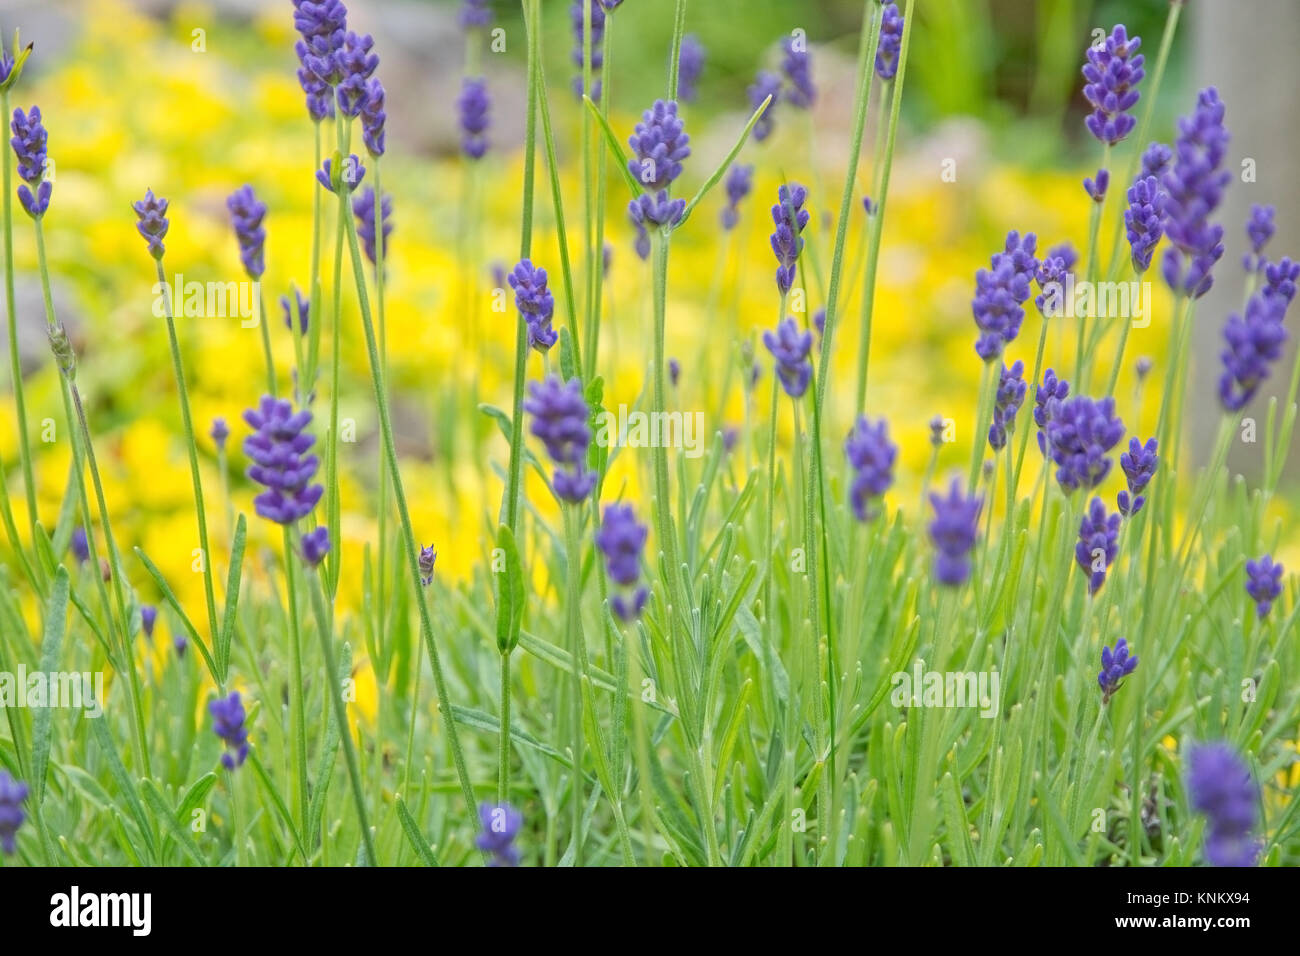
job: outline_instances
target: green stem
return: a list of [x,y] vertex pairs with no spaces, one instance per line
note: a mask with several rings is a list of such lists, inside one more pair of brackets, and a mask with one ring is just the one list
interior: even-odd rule
[[564,509],[566,576],[566,629],[570,654],[573,662],[570,713],[572,740],[572,777],[571,804],[574,854],[574,867],[581,867],[583,858],[582,814],[583,810],[583,768],[584,739],[582,682],[586,672],[586,654],[580,614],[581,586],[581,563],[577,509],[566,505]]
[[[290,531],[286,525],[283,532],[289,624],[291,685],[289,694],[291,750],[294,772],[291,781],[291,801],[297,805],[300,814],[299,829],[304,833],[304,840],[310,840],[312,836],[305,832],[309,815],[308,776],[306,750],[305,711],[305,683],[303,674],[301,625],[299,615],[296,567]],[[326,785],[324,780],[316,782],[318,786]]]
[[500,718],[498,755],[499,759],[498,776],[498,805],[503,805],[507,802],[509,795],[510,755],[510,739],[509,735],[511,695],[510,685],[511,651],[501,653],[500,682]]
[[[325,660],[330,688],[330,705],[335,716],[338,732],[343,745],[347,768],[359,822],[368,865],[374,866],[378,865],[366,809],[356,748],[349,725],[342,695],[341,679],[333,646],[332,625],[324,595],[324,582],[317,573],[309,587],[318,627],[318,631]],[[292,553],[285,553],[286,564],[290,564],[296,559]]]

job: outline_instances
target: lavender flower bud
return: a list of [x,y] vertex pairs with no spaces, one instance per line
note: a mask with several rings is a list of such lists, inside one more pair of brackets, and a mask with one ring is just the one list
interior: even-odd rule
[[156,197],[149,188],[143,198],[131,206],[138,216],[137,230],[147,243],[150,254],[158,261],[163,257],[165,250],[163,242],[169,227],[169,221],[166,217],[169,201],[161,197]]
[[809,356],[812,343],[812,332],[800,330],[793,318],[786,318],[778,324],[775,332],[767,331],[763,333],[763,342],[775,360],[775,370],[782,387],[789,396],[796,399],[804,395],[811,380],[812,366]]
[[1261,291],[1263,295],[1271,297],[1278,296],[1287,306],[1294,299],[1297,287],[1297,280],[1300,280],[1300,262],[1293,262],[1289,257],[1284,257],[1276,263],[1270,263],[1264,268],[1265,284]]
[[1096,401],[1086,396],[1077,396],[1065,400],[1049,399],[1046,409],[1046,441],[1053,462],[1058,466],[1056,476],[1062,490],[1068,492],[1078,489],[1090,490],[1100,484],[1109,473],[1113,461],[1106,455],[1124,434],[1124,425],[1114,412],[1114,399],[1109,397]]
[[1144,76],[1144,56],[1136,52],[1142,43],[1139,37],[1128,38],[1124,25],[1116,25],[1101,47],[1089,46],[1082,71],[1086,82],[1083,89],[1084,96],[1095,109],[1086,119],[1086,127],[1103,144],[1114,145],[1124,139],[1137,123],[1129,113],[1141,97],[1136,88]]
[[1046,430],[1054,408],[1053,401],[1060,402],[1068,396],[1070,387],[1066,380],[1058,378],[1054,370],[1049,368],[1045,372],[1042,384],[1035,387],[1035,398],[1034,419],[1038,428],[1037,441],[1041,453],[1047,455],[1047,435]]
[[210,434],[218,453],[223,452],[230,433],[227,423],[223,417],[217,417],[213,419]]
[[1138,657],[1129,655],[1129,649],[1125,638],[1120,638],[1116,643],[1113,653],[1108,646],[1104,646],[1101,655],[1102,668],[1098,675],[1098,682],[1103,692],[1103,704],[1106,704],[1121,685],[1122,680],[1133,673],[1138,664]]
[[1119,514],[1107,514],[1104,503],[1099,497],[1093,497],[1081,523],[1075,551],[1076,561],[1085,573],[1089,575],[1089,594],[1095,594],[1105,581],[1107,570],[1117,557],[1118,535],[1121,519]]
[[142,631],[146,638],[151,639],[155,629],[158,612],[156,606],[145,604],[140,607],[141,627]]
[[[12,136],[11,143],[17,158],[17,173],[25,184],[18,188],[17,193],[21,205],[31,218],[39,218],[47,211],[52,192],[52,184],[45,176],[48,136],[42,122],[41,112],[38,106],[33,106],[27,115],[20,109],[14,109],[11,125]],[[27,187],[35,187],[35,194]]]
[[384,154],[386,147],[386,138],[385,134],[386,114],[385,110],[386,94],[382,82],[376,77],[372,77],[366,87],[366,96],[360,112],[364,145],[371,156],[377,158]]
[[493,17],[490,0],[464,0],[458,18],[459,25],[464,29],[484,28],[491,25]]
[[[294,325],[294,317],[297,317],[299,330],[302,335],[306,335],[308,330],[310,314],[310,301],[302,296],[296,286],[291,286],[291,291],[294,298],[290,300],[289,296],[281,296],[279,301],[282,309],[284,325],[292,332]],[[354,200],[354,210],[356,204]]]
[[814,104],[816,97],[816,89],[811,78],[810,59],[804,40],[787,35],[782,42],[784,57],[782,64],[782,70],[787,82],[786,101],[796,108],[809,109]]
[[1234,413],[1244,408],[1253,398],[1262,384],[1270,375],[1272,366],[1280,357],[1288,334],[1283,322],[1286,306],[1281,296],[1269,295],[1263,289],[1248,301],[1244,315],[1237,313],[1230,315],[1222,332],[1227,346],[1221,354],[1224,370],[1219,381],[1219,398],[1225,410]]
[[677,388],[681,370],[680,362],[675,358],[669,358],[667,364],[670,382],[673,387]]
[[554,299],[547,286],[547,274],[545,269],[534,267],[530,260],[526,259],[519,262],[508,278],[509,285],[515,290],[516,305],[527,326],[529,346],[544,354],[558,341],[558,334],[550,327],[554,309]]
[[73,529],[70,540],[70,549],[79,564],[84,564],[88,561],[90,556],[89,549],[88,535],[84,526]]
[[590,8],[591,37],[590,42],[590,63],[593,80],[593,87],[590,94],[590,100],[599,103],[601,88],[598,74],[603,65],[603,41],[605,21],[605,7],[596,0],[574,0],[570,8],[575,43],[572,55],[572,61],[579,70],[579,74],[574,77],[573,84],[576,96],[580,99],[584,92],[581,72],[584,64],[584,38],[586,14],[583,6]]
[[872,520],[876,513],[875,504],[893,483],[893,471],[899,449],[889,439],[887,422],[882,417],[873,425],[866,416],[860,416],[846,439],[844,447],[846,456],[854,474],[850,490],[850,504],[858,521]]
[[602,523],[595,536],[595,542],[604,556],[607,574],[619,591],[610,598],[611,608],[617,617],[624,622],[635,620],[643,610],[649,591],[643,586],[638,586],[641,560],[648,534],[647,527],[637,521],[633,509],[629,506],[611,505],[605,509]]
[[765,70],[758,73],[754,82],[746,89],[751,113],[759,108],[765,100],[771,97],[771,101],[752,129],[752,136],[758,143],[766,140],[773,132],[774,111],[780,97],[781,87],[781,78],[774,73]]
[[258,201],[252,187],[246,184],[229,196],[226,201],[240,250],[240,257],[248,276],[256,281],[264,273],[264,246],[266,234],[262,224],[267,211],[266,204]]
[[1151,370],[1153,366],[1153,362],[1151,358],[1146,356],[1140,356],[1134,365],[1135,373],[1139,381],[1144,380]]
[[436,546],[421,546],[418,556],[418,566],[422,585],[427,587],[432,583],[437,555]]
[[1163,175],[1162,184],[1167,194],[1164,229],[1173,246],[1165,251],[1162,275],[1174,291],[1196,298],[1208,292],[1213,282],[1211,271],[1223,253],[1223,228],[1208,222],[1209,217],[1218,207],[1231,176],[1230,172],[1221,168],[1226,156],[1229,135],[1223,124],[1225,108],[1215,88],[1211,87],[1200,92],[1195,113],[1178,121],[1179,131],[1172,164]]
[[1261,848],[1260,841],[1252,836],[1256,821],[1258,789],[1246,764],[1227,743],[1213,743],[1191,747],[1188,756],[1189,771],[1187,785],[1192,808],[1206,816],[1208,823],[1205,845],[1206,859],[1213,866],[1238,867],[1254,866]]
[[485,134],[489,126],[489,116],[490,100],[485,79],[465,78],[462,87],[462,91],[457,100],[462,137],[461,142],[464,155],[473,160],[481,159],[487,151],[489,144]]
[[75,381],[76,369],[76,355],[65,328],[61,322],[47,328],[47,335],[56,366],[64,377],[70,382]]
[[775,228],[770,238],[771,246],[778,262],[776,273],[777,286],[782,295],[787,294],[793,286],[796,275],[797,263],[805,243],[801,235],[810,218],[809,212],[804,207],[807,197],[807,189],[796,183],[781,185],[778,190],[778,204],[772,207],[771,213]]
[[522,814],[508,803],[496,805],[483,801],[478,808],[482,830],[474,843],[479,850],[489,855],[488,867],[517,867],[521,860],[519,849],[514,845],[523,821]]
[[316,178],[325,189],[332,193],[337,193],[340,189],[344,192],[352,192],[358,187],[364,178],[366,171],[356,154],[352,154],[341,163],[337,176],[332,167],[332,160],[327,158],[323,161],[322,168],[316,172]]
[[678,98],[680,102],[694,102],[697,95],[697,85],[705,63],[705,50],[699,39],[690,33],[682,37],[678,63]]
[[258,409],[245,410],[244,419],[255,431],[244,439],[243,447],[245,454],[254,461],[246,471],[247,477],[267,489],[253,500],[257,514],[265,519],[284,525],[292,524],[310,513],[323,494],[323,486],[310,483],[319,466],[319,458],[306,454],[315,441],[315,437],[304,430],[313,417],[309,411],[294,412],[289,401],[263,396]]
[[1096,203],[1104,202],[1109,183],[1110,175],[1107,169],[1103,168],[1098,170],[1095,181],[1091,178],[1084,178],[1083,183],[1084,189],[1088,196]]
[[945,422],[942,416],[936,415],[929,421],[930,434],[930,443],[936,449],[942,446],[944,442]]
[[729,169],[724,182],[727,196],[727,204],[721,215],[721,224],[725,230],[732,230],[739,222],[739,203],[751,192],[754,166],[733,164]]
[[314,568],[320,565],[329,551],[331,544],[327,526],[321,525],[303,535],[301,541],[301,555],[307,565]]
[[232,691],[227,698],[216,698],[209,702],[209,710],[213,718],[213,729],[217,736],[222,739],[226,746],[226,751],[220,759],[226,769],[232,771],[243,764],[249,752],[248,732],[245,726],[246,715],[238,691]]
[[0,769],[0,850],[7,855],[13,855],[16,851],[16,834],[26,818],[22,806],[29,793],[29,789],[26,784],[11,777],[7,770]]
[[1128,488],[1118,493],[1117,504],[1122,515],[1129,517],[1138,513],[1146,501],[1142,494],[1152,478],[1158,464],[1157,439],[1151,438],[1143,445],[1137,437],[1130,438],[1129,450],[1120,456],[1120,463],[1126,477]]
[[1024,400],[1026,389],[1024,378],[1024,363],[1018,360],[1009,368],[1003,363],[1000,375],[988,438],[991,447],[996,452],[1005,446],[1008,433],[1013,430],[1015,417]]
[[1281,581],[1284,570],[1283,565],[1274,562],[1270,555],[1265,555],[1256,561],[1247,561],[1245,566],[1247,575],[1246,588],[1247,593],[1256,603],[1257,616],[1262,619],[1268,615],[1273,603],[1282,593]]
[[1153,176],[1159,179],[1163,176],[1173,157],[1173,149],[1159,142],[1152,142],[1141,155],[1141,171],[1138,178],[1141,179]]
[[318,75],[309,64],[313,58],[306,41],[298,40],[295,45],[295,51],[300,65],[297,71],[297,77],[305,95],[308,112],[312,120],[317,123],[334,116],[334,104],[330,84]]
[[946,498],[932,492],[929,497],[936,516],[928,529],[936,550],[935,573],[938,581],[944,585],[959,586],[969,578],[971,571],[970,553],[977,539],[979,515],[982,509],[982,497],[963,495],[959,481],[954,479]]
[[361,115],[369,100],[369,80],[378,65],[379,57],[371,52],[374,38],[367,34],[363,36],[349,31],[345,36],[343,46],[336,55],[336,62],[342,76],[335,89],[338,107],[344,116],[354,118]]
[[1131,248],[1131,259],[1135,272],[1140,276],[1149,268],[1155,248],[1163,234],[1164,193],[1160,190],[1158,180],[1152,175],[1136,181],[1127,192],[1129,205],[1124,214],[1127,238]]
[[678,108],[676,101],[656,100],[652,107],[643,113],[643,118],[628,141],[635,155],[628,163],[629,171],[647,192],[663,191],[682,173],[681,161],[690,155],[689,137],[684,130],[684,124],[677,114]]
[[[367,257],[375,265],[377,257],[377,231],[375,217],[375,195],[373,187],[367,187],[364,191],[353,199],[353,211],[357,221],[357,231]],[[393,203],[391,194],[385,194],[382,200],[383,253],[387,261],[389,254],[389,237],[393,231],[392,215]]]
[[875,65],[876,74],[884,81],[893,80],[897,72],[904,28],[904,18],[895,3],[887,3],[882,6],[881,20]]
[[580,381],[575,376],[566,383],[554,375],[541,382],[529,383],[530,398],[524,404],[524,408],[533,418],[531,429],[533,435],[543,441],[550,457],[558,466],[553,475],[553,484],[556,495],[563,501],[575,504],[585,500],[595,485],[596,475],[585,468],[587,452],[592,436],[589,421],[590,411],[584,397]]

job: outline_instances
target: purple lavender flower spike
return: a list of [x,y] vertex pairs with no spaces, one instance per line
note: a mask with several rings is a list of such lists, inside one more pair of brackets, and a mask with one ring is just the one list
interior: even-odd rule
[[26,818],[22,805],[29,795],[29,789],[26,784],[11,777],[7,770],[0,769],[0,851],[7,855],[13,855],[16,851],[16,835]]
[[1159,142],[1152,142],[1143,153],[1141,157],[1141,170],[1138,178],[1142,179],[1153,176],[1160,180],[1173,158],[1173,149]]
[[141,629],[147,639],[151,639],[156,625],[157,616],[158,612],[156,606],[146,604],[141,606],[140,610],[141,622]]
[[636,236],[634,242],[634,249],[639,258],[643,261],[647,260],[651,251],[651,243],[649,234],[644,223],[644,219],[639,216],[639,203],[634,209],[629,209],[629,219],[632,223],[636,231]]
[[1101,46],[1090,46],[1086,54],[1087,61],[1081,70],[1086,81],[1082,92],[1094,109],[1086,119],[1086,127],[1101,143],[1113,146],[1125,138],[1137,123],[1130,113],[1140,97],[1137,87],[1144,76],[1144,55],[1137,53],[1141,43],[1140,37],[1128,38],[1125,26],[1117,24]]
[[1107,704],[1109,700],[1120,687],[1124,678],[1132,674],[1138,664],[1138,657],[1129,655],[1129,649],[1125,638],[1121,638],[1116,642],[1113,653],[1108,646],[1104,646],[1101,655],[1102,668],[1098,675],[1098,682],[1103,694],[1103,705]]
[[1139,381],[1144,380],[1153,367],[1153,360],[1147,356],[1142,356],[1137,359],[1134,367],[1136,375]]
[[1143,445],[1138,438],[1134,437],[1130,439],[1128,451],[1120,454],[1120,464],[1126,478],[1128,488],[1118,493],[1117,504],[1121,514],[1130,517],[1137,514],[1146,502],[1142,494],[1154,475],[1159,460],[1157,439],[1151,438]]
[[263,223],[267,210],[267,205],[258,200],[251,186],[246,184],[229,196],[226,201],[240,250],[240,258],[249,277],[255,280],[260,278],[264,271],[264,246],[266,235]]
[[764,331],[763,342],[775,359],[775,370],[782,387],[789,396],[797,399],[806,393],[812,374],[812,366],[809,358],[812,342],[812,332],[800,330],[793,318],[788,317],[779,323],[775,331]]
[[798,38],[788,35],[782,41],[784,56],[782,63],[782,71],[787,82],[785,97],[787,102],[799,109],[810,109],[814,103],[816,98],[816,88],[812,80],[810,57],[806,47],[806,41],[802,35]]
[[1054,370],[1049,368],[1045,371],[1043,382],[1035,387],[1035,398],[1034,419],[1038,428],[1037,441],[1041,453],[1047,455],[1047,435],[1046,431],[1055,407],[1052,402],[1061,402],[1068,396],[1070,388],[1068,381],[1058,378]]
[[[373,265],[377,259],[377,239],[375,194],[373,187],[368,187],[353,199],[353,211],[357,221],[357,231],[367,257]],[[386,261],[389,256],[389,238],[393,231],[392,215],[393,201],[391,194],[384,194],[381,204],[381,210],[383,237],[383,250]]]
[[1274,234],[1275,230],[1274,220],[1275,208],[1270,205],[1266,206],[1252,205],[1251,214],[1246,224],[1246,233],[1251,245],[1251,252],[1243,256],[1243,267],[1249,272],[1257,272],[1263,270],[1267,263],[1262,254],[1264,247]]
[[599,73],[603,65],[603,41],[606,11],[604,6],[596,0],[574,0],[570,8],[574,36],[573,63],[580,71],[573,81],[576,97],[581,98],[584,92],[581,72],[584,61],[584,6],[590,6],[591,37],[590,44],[592,83],[590,98],[593,102],[600,102],[601,89]]
[[669,358],[667,364],[670,382],[674,389],[678,385],[681,369],[680,362],[675,358]]
[[493,18],[491,7],[491,0],[464,0],[458,16],[459,25],[464,29],[485,28],[491,25]]
[[169,221],[166,217],[169,201],[161,197],[156,197],[149,188],[143,198],[131,206],[138,216],[137,230],[147,243],[150,254],[156,259],[161,259],[165,251],[163,242],[169,227]]
[[797,264],[805,242],[801,235],[809,220],[810,214],[804,207],[807,197],[807,191],[801,184],[781,184],[778,190],[778,203],[772,207],[771,213],[775,228],[770,238],[771,246],[778,262],[776,273],[777,286],[782,295],[787,294],[793,286],[796,275]]
[[342,115],[353,118],[360,116],[369,99],[369,81],[378,65],[379,59],[372,51],[374,40],[369,34],[359,35],[350,31],[345,34],[343,46],[336,55],[336,62],[342,76],[335,89],[337,105]]
[[1046,441],[1052,460],[1057,466],[1056,477],[1063,491],[1068,492],[1078,489],[1092,490],[1109,474],[1113,462],[1107,454],[1124,435],[1124,424],[1115,414],[1113,398],[1108,397],[1098,401],[1086,396],[1075,396],[1066,400],[1049,400],[1047,407]]
[[1280,563],[1276,563],[1270,555],[1265,555],[1256,561],[1246,561],[1247,580],[1246,585],[1247,594],[1256,602],[1257,615],[1261,620],[1270,612],[1273,603],[1281,595],[1282,589],[1281,581],[1284,569]]
[[297,77],[306,97],[306,103],[309,115],[315,124],[334,117],[334,102],[330,85],[313,70],[309,63],[314,60],[306,41],[300,40],[295,43],[295,51],[300,65],[297,71]]
[[873,425],[866,416],[860,416],[846,439],[844,447],[846,456],[854,474],[850,490],[850,504],[858,521],[870,521],[876,514],[875,504],[892,485],[898,449],[889,439],[887,422],[882,417]]
[[813,324],[817,334],[819,344],[825,333],[826,311],[824,307],[820,307],[813,313]]
[[1269,295],[1262,290],[1248,301],[1244,314],[1234,313],[1229,316],[1222,333],[1227,346],[1221,354],[1224,370],[1219,381],[1219,395],[1222,406],[1230,413],[1238,412],[1252,400],[1259,388],[1270,375],[1272,366],[1280,357],[1288,334],[1283,322],[1286,306],[1281,296]]
[[739,437],[739,431],[736,427],[728,425],[723,428],[721,433],[722,437],[722,446],[724,454],[728,454],[732,452],[736,444]]
[[1039,264],[1035,256],[1036,236],[1030,232],[1022,238],[1017,231],[1008,233],[1004,251],[993,256],[990,270],[981,269],[976,272],[976,290],[972,305],[972,312],[980,332],[975,347],[977,354],[987,363],[999,357],[1005,348],[1018,334],[1024,316],[1023,303],[1030,297],[1030,282],[1038,274]]
[[629,202],[629,217],[642,229],[648,224],[658,227],[673,226],[680,222],[685,210],[685,199],[670,199],[666,188],[654,195],[644,194]]
[[754,125],[752,135],[756,142],[762,142],[770,136],[774,127],[774,111],[780,97],[782,83],[779,76],[771,71],[762,70],[758,73],[754,82],[746,89],[751,113],[759,108],[765,100],[771,97],[771,101],[762,115]]
[[471,160],[481,159],[487,151],[489,145],[486,135],[489,125],[489,117],[490,99],[485,80],[478,78],[464,78],[462,87],[462,91],[457,100],[460,126],[462,134],[461,142],[463,154]]
[[376,77],[372,77],[366,87],[366,96],[360,112],[364,145],[371,156],[378,158],[384,154],[386,147],[386,138],[385,134],[386,114],[385,110],[386,96],[385,89],[381,81]]
[[990,446],[995,452],[1005,447],[1008,435],[1014,428],[1014,420],[1019,409],[1023,404],[1027,388],[1024,378],[1024,363],[1018,360],[1010,367],[1002,365],[988,437]]
[[1211,271],[1223,253],[1223,228],[1209,222],[1209,217],[1218,207],[1231,176],[1230,172],[1222,168],[1230,136],[1223,124],[1225,108],[1215,88],[1211,87],[1200,92],[1195,113],[1178,121],[1179,133],[1171,166],[1163,173],[1162,184],[1166,193],[1164,230],[1173,246],[1165,251],[1162,267],[1163,277],[1174,291],[1196,298],[1208,292],[1213,282]]
[[936,551],[935,572],[938,582],[951,586],[959,586],[967,581],[971,572],[970,554],[977,540],[979,515],[982,509],[982,497],[963,494],[959,480],[954,479],[946,498],[932,492],[929,497],[936,516],[928,529]]
[[1097,171],[1095,182],[1093,178],[1084,178],[1083,183],[1084,190],[1095,203],[1100,203],[1104,201],[1109,184],[1110,176],[1108,169],[1102,168]]
[[215,447],[218,452],[223,452],[230,433],[226,420],[222,417],[215,417],[209,434],[213,441]]
[[930,443],[936,449],[940,448],[944,443],[945,421],[943,417],[939,415],[934,415],[929,422],[930,436]]
[[649,593],[644,586],[638,586],[641,560],[648,534],[648,527],[638,522],[632,507],[625,505],[610,505],[605,509],[601,525],[595,536],[595,542],[604,556],[607,574],[619,591],[610,598],[611,608],[619,619],[625,622],[637,619],[643,609]]
[[1069,274],[1067,260],[1064,256],[1053,256],[1050,251],[1041,261],[1035,275],[1035,280],[1040,292],[1035,298],[1035,303],[1040,314],[1047,318],[1061,314],[1064,308],[1064,301],[1066,281]]
[[483,801],[478,807],[479,817],[482,829],[475,842],[477,848],[488,855],[487,865],[493,867],[516,867],[520,864],[521,856],[515,841],[523,822],[522,814],[508,803],[497,805]]
[[90,555],[87,530],[83,527],[78,527],[73,530],[70,540],[70,549],[79,564],[85,564],[89,559]]
[[876,74],[883,80],[888,81],[894,79],[898,68],[904,25],[904,18],[895,3],[885,3],[882,8],[879,38],[875,63]]
[[[339,173],[339,185],[345,193],[355,191],[365,177],[365,168],[356,154],[351,154],[342,164]],[[316,172],[316,178],[325,189],[332,193],[336,192],[331,159],[327,158],[323,161],[322,168]]]
[[232,771],[243,764],[249,752],[248,732],[245,726],[246,714],[238,691],[232,691],[227,698],[215,698],[209,704],[209,710],[213,718],[213,727],[216,734],[225,743],[226,751],[220,759],[226,769]]
[[547,274],[545,269],[534,267],[530,259],[520,261],[508,278],[509,285],[515,290],[516,305],[527,325],[529,346],[544,354],[557,342],[558,336],[551,326],[554,309],[554,299],[547,286]]
[[1288,306],[1295,297],[1297,286],[1297,282],[1300,278],[1300,262],[1293,262],[1289,257],[1284,257],[1277,262],[1267,264],[1264,269],[1265,284],[1260,293],[1270,297],[1279,297]]
[[637,124],[629,143],[635,155],[628,163],[629,170],[645,191],[654,192],[666,189],[683,172],[681,161],[690,155],[689,141],[675,101],[656,100],[652,107],[643,113],[642,121]]
[[296,314],[299,329],[301,334],[305,335],[308,331],[310,311],[310,303],[308,299],[304,298],[295,286],[291,286],[293,301],[287,295],[279,297],[285,326],[292,331]]
[[1118,547],[1118,534],[1121,522],[1120,514],[1108,514],[1100,497],[1093,497],[1090,502],[1089,509],[1082,520],[1075,552],[1076,561],[1084,572],[1089,575],[1089,595],[1095,594],[1105,581],[1107,570],[1116,559]]
[[678,98],[680,102],[690,103],[695,101],[697,94],[697,85],[705,64],[705,50],[699,39],[690,33],[682,37],[678,63]]
[[727,196],[727,205],[721,213],[721,224],[725,230],[732,230],[739,222],[739,205],[751,191],[754,167],[750,165],[733,164],[729,169],[725,179],[725,188]]
[[437,555],[436,547],[431,546],[421,546],[418,556],[418,566],[422,585],[426,587],[432,583]]
[[331,544],[327,526],[321,525],[303,535],[301,541],[301,555],[308,566],[315,568],[322,562],[330,550]]
[[595,485],[596,474],[586,469],[586,457],[592,436],[589,420],[590,411],[584,397],[580,381],[575,376],[566,383],[551,375],[543,382],[531,382],[529,388],[530,398],[524,402],[524,408],[532,417],[531,433],[545,443],[549,457],[558,465],[553,475],[553,485],[556,495],[563,501],[576,504],[586,499]]
[[1258,789],[1248,766],[1227,743],[1220,742],[1194,746],[1188,752],[1189,772],[1187,782],[1190,803],[1193,809],[1206,816],[1208,823],[1205,845],[1206,860],[1213,866],[1230,867],[1248,867],[1256,864],[1261,848],[1260,840],[1251,835],[1257,820]]
[[1126,233],[1131,252],[1131,259],[1135,272],[1140,276],[1149,268],[1155,248],[1163,234],[1163,223],[1164,195],[1155,176],[1147,176],[1136,181],[1127,192],[1129,205],[1124,214]]
[[305,50],[300,56],[303,66],[330,87],[340,82],[343,76],[339,56],[345,43],[347,10],[340,0],[293,0],[295,9],[294,18],[295,29],[300,33]]
[[323,486],[310,483],[319,467],[319,458],[308,453],[316,438],[304,430],[313,417],[309,411],[294,412],[289,401],[263,396],[258,408],[245,411],[244,419],[255,431],[244,439],[243,450],[253,462],[245,472],[251,480],[267,488],[253,500],[257,514],[265,519],[284,525],[292,524],[310,513],[323,494]]
[[[11,128],[12,133],[11,144],[17,158],[17,173],[25,185],[19,186],[17,193],[20,203],[29,216],[36,218],[43,216],[48,207],[52,192],[52,183],[45,178],[45,166],[47,161],[48,135],[42,121],[41,112],[38,106],[33,106],[27,115],[20,109],[15,109],[12,117]],[[35,187],[34,195],[29,187]]]

